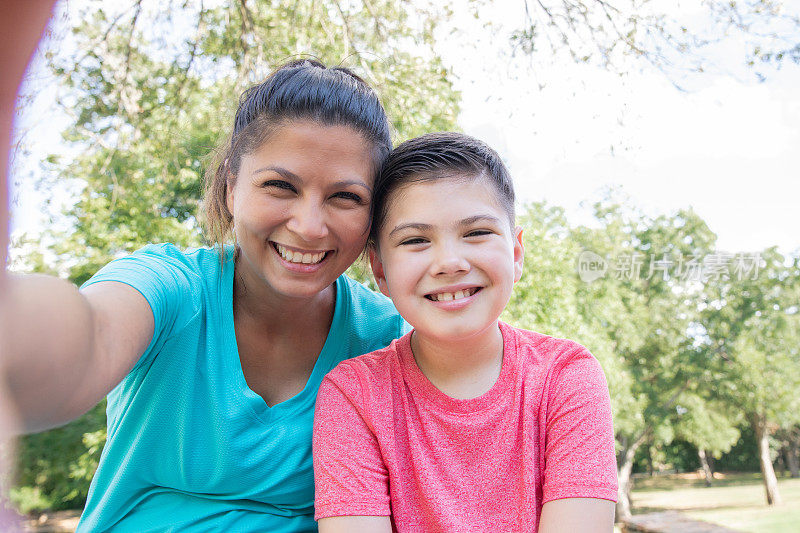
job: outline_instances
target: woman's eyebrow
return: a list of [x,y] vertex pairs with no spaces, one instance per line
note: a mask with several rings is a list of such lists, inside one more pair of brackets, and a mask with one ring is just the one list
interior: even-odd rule
[[372,193],[372,188],[368,186],[365,182],[358,180],[342,180],[334,183],[333,186],[339,186],[356,185],[364,188],[370,193]]
[[[268,167],[263,167],[256,170],[251,174],[255,175],[264,172],[274,172],[287,179],[302,182],[303,180],[297,175],[289,170],[279,166],[266,166]],[[358,180],[339,180],[332,185],[337,186],[357,185],[367,190],[371,195],[372,189],[365,182]]]
[[266,166],[268,167],[263,167],[256,170],[251,174],[255,175],[264,172],[274,172],[278,174],[287,179],[298,181],[303,181],[297,175],[285,168],[277,166]]

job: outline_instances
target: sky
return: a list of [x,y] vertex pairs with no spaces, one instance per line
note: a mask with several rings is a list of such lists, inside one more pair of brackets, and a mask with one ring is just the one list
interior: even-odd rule
[[[494,25],[457,10],[453,23],[461,32],[441,38],[437,51],[455,75],[455,85],[462,95],[459,125],[465,132],[484,140],[500,152],[512,173],[521,203],[543,200],[565,208],[571,223],[591,223],[591,205],[611,186],[630,199],[631,203],[652,216],[692,207],[718,236],[718,250],[733,252],[754,252],[776,244],[783,253],[800,252],[800,66],[788,62],[779,70],[770,71],[762,83],[741,65],[742,43],[734,40],[712,50],[718,67],[699,76],[672,75],[635,65],[622,76],[599,67],[562,61],[532,64],[526,56],[511,56],[507,31],[521,21],[523,2],[498,2],[488,14]],[[68,193],[35,192],[36,164],[48,150],[61,144],[58,131],[66,119],[52,108],[53,93],[39,61],[30,74],[30,83],[40,96],[20,111],[18,129],[37,141],[30,144],[30,155],[19,154],[12,175],[12,229],[35,233],[50,223],[51,211],[70,202]],[[684,90],[675,87],[676,78]]]
[[[444,56],[450,60],[463,95],[460,122],[465,131],[491,143],[505,158],[522,201],[545,201],[565,208],[572,223],[591,223],[591,205],[610,187],[616,187],[638,207],[652,216],[692,207],[718,236],[718,250],[751,252],[777,245],[784,254],[800,249],[800,66],[788,62],[779,70],[772,70],[762,83],[743,65],[742,42],[734,39],[707,52],[714,55],[716,68],[699,75],[669,76],[653,69],[632,68],[624,77],[598,67],[562,62],[531,69],[525,57],[511,58],[497,51],[508,47],[507,34],[500,30],[495,38],[474,39],[472,46],[453,40]],[[496,13],[501,26],[512,27],[524,16],[517,1]],[[675,87],[676,79],[684,89]]]

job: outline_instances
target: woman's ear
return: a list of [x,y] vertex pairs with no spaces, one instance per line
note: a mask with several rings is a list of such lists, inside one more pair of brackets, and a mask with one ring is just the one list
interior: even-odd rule
[[521,278],[523,270],[524,254],[523,235],[523,230],[521,226],[517,226],[514,231],[513,247],[514,261],[514,283],[518,282]]
[[381,292],[388,297],[391,297],[386,282],[384,268],[378,251],[374,245],[370,244],[369,247],[369,258],[372,271],[377,284]]
[[[226,187],[225,196],[226,206],[229,212],[233,215],[234,209],[234,200],[235,178],[232,173],[228,170],[226,180]],[[227,167],[227,160],[225,164]]]

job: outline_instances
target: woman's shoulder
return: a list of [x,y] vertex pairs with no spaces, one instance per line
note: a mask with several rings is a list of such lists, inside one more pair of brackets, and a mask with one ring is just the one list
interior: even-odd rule
[[171,243],[147,244],[130,254],[121,256],[113,260],[98,271],[85,285],[88,285],[102,281],[135,281],[141,278],[181,279],[186,280],[208,278],[221,273],[222,269],[232,265],[232,251],[226,248],[221,251],[217,248],[194,248],[182,249]]
[[177,267],[194,271],[202,275],[217,272],[226,266],[233,264],[233,247],[205,247],[181,248],[171,243],[147,244],[127,257],[136,259],[167,262]]
[[396,380],[400,367],[398,355],[398,344],[403,339],[396,339],[387,346],[365,354],[341,361],[335,368],[326,375],[325,380],[332,382],[341,390],[353,393],[362,393],[388,387]]
[[398,315],[391,300],[382,294],[369,288],[364,284],[346,275],[342,275],[340,278],[347,293],[351,308],[355,314],[369,314],[377,312],[383,314],[394,315]]
[[371,346],[359,353],[364,353],[388,345],[390,341],[406,333],[410,328],[399,314],[390,299],[379,293],[373,291],[361,283],[345,275],[341,275],[339,286],[344,292],[340,301],[347,309],[347,318],[352,330],[351,335],[366,341]]

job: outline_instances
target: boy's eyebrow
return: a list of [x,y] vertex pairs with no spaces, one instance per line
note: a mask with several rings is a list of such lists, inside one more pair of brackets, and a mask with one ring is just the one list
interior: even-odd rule
[[[492,215],[484,214],[480,214],[463,219],[455,223],[454,226],[468,226],[482,221],[494,223],[502,223],[499,218]],[[387,235],[390,237],[395,233],[407,229],[413,229],[419,231],[430,231],[433,225],[421,223],[405,223],[397,226]]]
[[433,227],[429,224],[419,223],[405,223],[397,226],[390,232],[388,236],[390,237],[394,234],[405,229],[414,229],[420,231],[428,231]]
[[489,222],[496,223],[500,223],[501,221],[499,218],[492,215],[485,214],[481,214],[466,218],[458,222],[458,226],[466,226],[471,225],[475,223],[484,221]]

